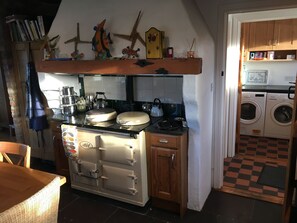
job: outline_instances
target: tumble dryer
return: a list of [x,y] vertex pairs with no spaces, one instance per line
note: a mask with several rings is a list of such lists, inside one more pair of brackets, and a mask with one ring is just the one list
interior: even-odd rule
[[242,92],[241,110],[240,127],[240,134],[244,135],[259,136],[263,136],[264,130],[265,113],[266,101],[266,92]]
[[289,139],[290,137],[291,130],[291,126],[293,111],[293,100],[292,100],[288,98],[288,94],[282,93],[268,93],[267,95],[266,114],[265,121],[264,136],[267,137],[280,138],[285,139]]

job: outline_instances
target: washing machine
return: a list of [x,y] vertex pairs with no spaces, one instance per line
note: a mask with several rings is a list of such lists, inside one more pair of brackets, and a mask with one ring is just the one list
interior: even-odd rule
[[288,139],[290,138],[291,130],[291,125],[293,113],[293,100],[289,99],[287,93],[268,93],[267,95],[266,112],[264,132],[264,136],[267,137],[279,138],[284,139]]
[[240,129],[240,134],[242,135],[259,136],[263,136],[264,134],[265,109],[266,105],[266,92],[242,92],[241,108]]

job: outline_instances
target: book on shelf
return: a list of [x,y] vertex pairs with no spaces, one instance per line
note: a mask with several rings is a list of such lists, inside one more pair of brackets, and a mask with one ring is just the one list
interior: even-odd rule
[[11,39],[13,41],[34,41],[42,39],[45,37],[45,29],[43,19],[43,17],[39,15],[35,17],[22,15],[11,15],[5,17],[5,21],[8,25],[9,30]]
[[35,24],[34,20],[31,20],[29,21],[30,25],[34,38],[34,40],[38,40],[39,38],[36,27],[35,28]]
[[16,20],[17,28],[18,31],[21,37],[22,42],[23,41],[27,41],[27,37],[23,28],[21,24],[20,20]]
[[36,29],[39,39],[42,39],[42,37],[39,25],[38,24],[37,20],[34,20],[35,25]]
[[29,34],[31,41],[35,40],[34,39],[34,37],[31,29],[30,24],[28,19],[25,19],[24,22]]
[[37,16],[37,20],[40,28],[41,36],[44,37],[45,35],[45,30],[44,26],[43,17],[41,16]]

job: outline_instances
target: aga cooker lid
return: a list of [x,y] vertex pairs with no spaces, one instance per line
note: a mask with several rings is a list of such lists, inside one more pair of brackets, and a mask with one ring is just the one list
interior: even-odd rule
[[86,113],[86,119],[91,122],[95,123],[97,122],[101,122],[110,120],[115,119],[117,114],[115,110],[111,108],[98,108],[100,109],[95,109],[91,110]]
[[125,125],[141,125],[149,122],[150,120],[149,116],[147,113],[143,112],[125,112],[118,115],[116,120],[118,124]]

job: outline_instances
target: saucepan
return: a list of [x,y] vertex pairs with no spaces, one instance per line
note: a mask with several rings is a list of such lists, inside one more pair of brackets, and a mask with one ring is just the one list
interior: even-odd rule
[[65,105],[70,105],[75,104],[78,97],[76,96],[62,96],[61,101],[62,99],[62,104]]
[[75,95],[74,88],[75,87],[63,86],[61,92],[63,97],[64,96],[71,96]]
[[77,110],[77,106],[75,105],[66,105],[62,106],[62,114],[67,115],[69,115],[70,116],[75,114]]

